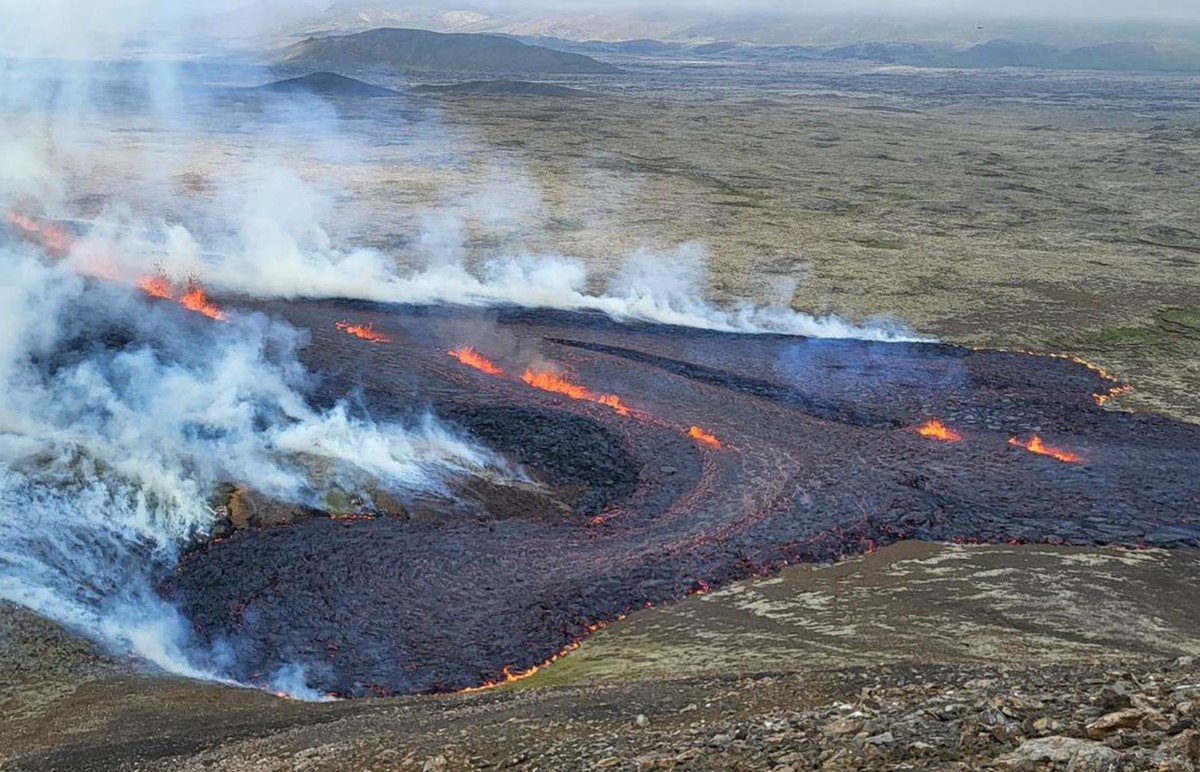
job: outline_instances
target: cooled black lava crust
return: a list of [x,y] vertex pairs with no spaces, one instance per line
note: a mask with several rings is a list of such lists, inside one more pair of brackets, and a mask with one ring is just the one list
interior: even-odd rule
[[[1165,547],[1200,544],[1200,428],[1156,416],[1103,410],[1094,399],[1116,385],[1081,364],[1065,359],[926,344],[886,344],[716,333],[640,324],[623,325],[588,313],[393,307],[313,301],[259,306],[312,333],[305,361],[321,381],[316,398],[329,401],[356,392],[376,417],[401,416],[426,408],[535,470],[545,480],[578,488],[573,519],[512,510],[511,498],[463,519],[309,520],[290,526],[247,532],[190,554],[164,586],[206,642],[225,641],[233,646],[236,678],[262,678],[286,663],[305,664],[310,686],[345,695],[442,691],[472,687],[545,661],[597,624],[634,609],[795,561],[826,561],[901,539],[1052,542]],[[627,418],[603,406],[536,390],[518,379],[526,363],[553,362],[596,391],[616,394],[641,414]],[[465,367],[445,352],[459,344],[471,344],[510,371],[499,379]],[[1049,443],[1078,453],[1083,463],[1066,463],[1007,444],[1037,431]],[[387,346],[360,341],[334,328],[344,318],[370,323],[394,340]],[[942,444],[912,431],[933,416],[964,434],[963,442]],[[686,436],[693,424],[714,433],[727,447],[712,449]]]

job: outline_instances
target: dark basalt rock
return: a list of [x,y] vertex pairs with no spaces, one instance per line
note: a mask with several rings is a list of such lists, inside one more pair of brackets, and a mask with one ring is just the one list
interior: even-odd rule
[[[441,691],[468,688],[544,662],[597,624],[649,603],[660,603],[794,561],[829,561],[900,539],[1176,546],[1200,543],[1200,428],[1160,417],[1103,410],[1094,399],[1116,384],[1073,360],[927,344],[889,344],[727,334],[642,324],[621,325],[595,315],[513,309],[413,308],[303,300],[264,307],[313,333],[305,364],[324,376],[317,400],[332,400],[356,389],[374,416],[395,416],[425,408],[528,467],[574,516],[533,511],[546,498],[489,496],[486,486],[473,490],[478,511],[472,516],[334,522],[316,517],[290,526],[246,531],[189,555],[162,589],[178,603],[205,642],[226,641],[236,654],[234,676],[248,681],[290,663],[305,664],[311,686],[347,695]],[[559,364],[596,392],[617,394],[640,414],[626,418],[601,405],[532,389],[514,377],[496,378],[468,369],[444,353],[459,343],[474,345],[513,373],[535,360]],[[1082,464],[1063,463],[1007,444],[1035,433],[1083,457]],[[334,329],[349,312],[393,338],[387,347],[360,342]],[[966,437],[946,444],[918,436],[913,428],[936,416]],[[693,424],[713,433],[726,447],[709,449],[686,436]]]

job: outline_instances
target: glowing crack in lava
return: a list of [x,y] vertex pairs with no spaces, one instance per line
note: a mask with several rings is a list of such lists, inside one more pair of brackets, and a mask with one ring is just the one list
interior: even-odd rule
[[503,369],[485,357],[473,348],[468,346],[452,349],[447,353],[461,363],[492,376],[501,377],[505,374]]
[[941,421],[937,419],[931,419],[916,429],[917,434],[923,437],[945,442],[960,442],[964,439],[962,434],[948,427]]
[[624,416],[632,416],[632,410],[627,406],[616,395],[600,395],[593,392],[585,386],[575,384],[562,375],[547,371],[536,372],[531,369],[526,369],[522,376],[522,381],[534,388],[549,392],[560,394],[576,400],[589,401],[608,407],[618,414]]
[[353,324],[347,321],[340,321],[335,324],[337,329],[359,338],[373,343],[382,344],[392,343],[391,338],[384,334],[374,330],[372,324]]
[[721,441],[713,434],[697,426],[691,426],[688,431],[688,435],[702,444],[717,449],[723,448]]
[[1055,447],[1047,445],[1039,435],[1035,433],[1028,442],[1024,442],[1016,437],[1010,438],[1008,442],[1013,446],[1022,448],[1032,453],[1051,457],[1066,463],[1080,463],[1084,460],[1080,455]]

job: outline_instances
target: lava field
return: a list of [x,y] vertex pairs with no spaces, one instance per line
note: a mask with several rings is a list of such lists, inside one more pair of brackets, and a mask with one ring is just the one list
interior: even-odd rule
[[570,649],[590,631],[643,606],[667,602],[793,562],[831,561],[901,539],[1168,547],[1200,544],[1200,427],[1152,415],[1121,412],[1103,406],[1120,385],[1096,369],[1068,358],[912,343],[879,343],[724,333],[615,321],[598,314],[517,309],[385,306],[331,301],[247,303],[312,333],[302,357],[317,379],[315,399],[331,401],[351,395],[376,419],[413,418],[427,411],[519,465],[537,485],[464,480],[457,498],[412,502],[357,517],[310,516],[272,527],[250,528],[193,548],[162,586],[206,643],[226,642],[236,651],[236,678],[257,682],[290,662],[303,664],[309,685],[340,696],[456,691],[512,680]]

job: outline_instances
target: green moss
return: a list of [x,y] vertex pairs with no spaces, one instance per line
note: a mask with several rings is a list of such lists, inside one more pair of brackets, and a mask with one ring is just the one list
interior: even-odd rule
[[1182,308],[1178,309],[1170,309],[1159,314],[1159,320],[1164,323],[1190,328],[1200,332],[1200,308]]
[[906,242],[900,239],[873,238],[871,239],[856,239],[855,242],[862,246],[872,249],[889,250],[902,250],[908,246]]

